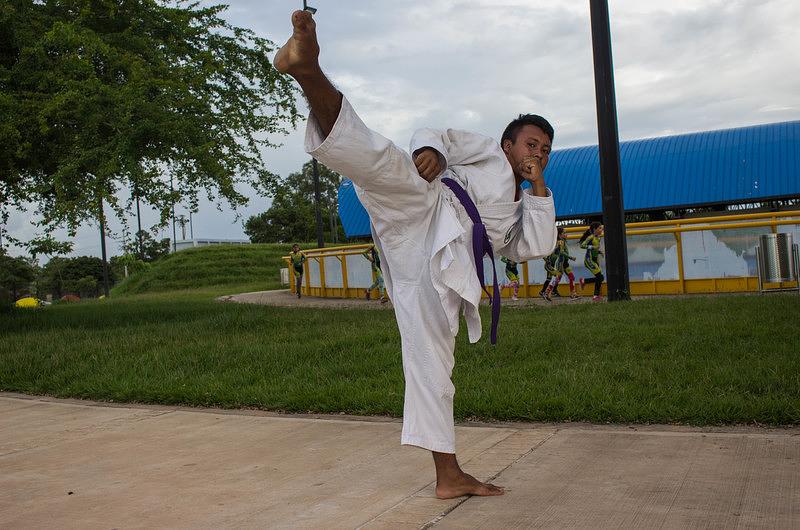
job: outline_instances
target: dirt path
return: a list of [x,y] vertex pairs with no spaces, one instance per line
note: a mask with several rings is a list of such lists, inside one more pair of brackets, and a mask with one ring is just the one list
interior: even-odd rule
[[[391,301],[383,305],[377,300],[367,300],[363,298],[350,298],[346,299],[338,298],[303,297],[299,299],[288,290],[275,290],[228,295],[217,297],[217,301],[268,305],[282,307],[297,307],[343,309],[392,309]],[[592,303],[591,298],[585,297],[572,301],[568,297],[554,298],[552,303],[537,297],[517,300],[502,299],[502,307],[523,307],[583,303]]]

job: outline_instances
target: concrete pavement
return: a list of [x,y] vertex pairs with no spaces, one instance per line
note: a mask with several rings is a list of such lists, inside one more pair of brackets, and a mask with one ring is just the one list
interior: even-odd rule
[[428,452],[399,445],[400,422],[378,418],[283,416],[256,411],[203,410],[175,407],[98,404],[0,393],[0,528],[448,528],[519,528],[542,527],[599,528],[800,528],[800,429],[717,428],[695,429],[670,426],[514,425],[456,427],[460,461],[468,472],[508,487],[505,497],[438,500],[433,496],[433,465]]

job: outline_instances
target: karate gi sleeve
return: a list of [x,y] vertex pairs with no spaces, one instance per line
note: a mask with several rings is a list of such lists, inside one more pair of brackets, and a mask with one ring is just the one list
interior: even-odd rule
[[499,254],[519,263],[548,256],[554,251],[557,241],[557,231],[555,221],[555,211],[552,193],[548,190],[548,197],[540,197],[532,194],[528,188],[522,192],[522,205],[520,216],[515,230],[511,231],[507,242],[498,250]]
[[333,170],[350,179],[359,187],[380,203],[386,204],[393,203],[398,209],[403,208],[403,199],[415,196],[415,204],[419,204],[419,195],[423,195],[429,188],[429,183],[420,177],[409,155],[389,140],[366,126],[354,110],[346,97],[343,97],[340,113],[328,137],[323,137],[316,118],[310,114],[306,130],[305,148],[308,153]]
[[422,148],[429,147],[434,149],[439,153],[440,163],[443,170],[448,167],[463,165],[479,165],[483,170],[499,172],[503,171],[507,161],[502,153],[494,139],[475,133],[454,129],[439,130],[426,128],[417,130],[412,137],[410,148],[413,158]]

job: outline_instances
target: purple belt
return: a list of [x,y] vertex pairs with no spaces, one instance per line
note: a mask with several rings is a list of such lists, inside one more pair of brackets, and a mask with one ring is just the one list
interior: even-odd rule
[[[500,313],[500,290],[498,284],[492,245],[477,208],[467,192],[453,179],[447,177],[440,179],[454,194],[462,204],[473,223],[473,252],[475,260],[477,277],[482,288],[489,298],[492,308],[491,332],[490,339],[492,345],[497,343],[497,331]],[[493,292],[489,293],[485,285],[483,256],[487,254],[491,260],[493,272]]]

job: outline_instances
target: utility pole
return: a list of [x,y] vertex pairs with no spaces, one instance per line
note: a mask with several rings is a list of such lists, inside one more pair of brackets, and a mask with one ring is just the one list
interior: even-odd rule
[[189,214],[190,236],[191,239],[194,240],[193,231],[193,222],[192,217],[193,213],[190,209]]
[[321,199],[320,184],[317,159],[312,158],[315,204],[316,222],[318,248],[324,248],[324,243],[323,228],[321,212]]
[[329,210],[329,218],[331,230],[331,235],[333,243],[336,244],[338,243],[338,228],[336,220],[336,214],[332,206]]
[[138,249],[139,259],[142,260],[144,259],[143,248],[142,234],[141,221],[140,204],[138,186],[135,189],[136,204],[137,218],[137,224],[138,228],[137,233]]
[[[316,159],[312,158],[313,176],[314,189],[317,237],[318,248],[324,248],[324,241],[322,219],[320,201],[320,186],[318,170],[318,164]],[[310,12],[312,15],[316,13],[317,9],[308,5],[307,0],[303,0],[303,10]]]
[[608,4],[607,0],[590,0],[591,25],[595,79],[598,131],[603,221],[605,236],[606,271],[608,275],[608,301],[630,300],[630,295],[624,208],[623,204],[618,129],[613,70]]
[[103,282],[104,294],[107,299],[109,296],[109,280],[107,256],[105,238],[105,222],[104,215],[103,202],[102,197],[99,200],[99,211],[98,213],[99,217],[101,241],[101,250],[103,266]]
[[[176,228],[175,205],[174,196],[172,202],[172,225],[173,237],[172,239],[173,253],[177,251],[176,242]],[[170,175],[170,189],[171,193],[174,193],[173,181],[173,177],[174,176]]]
[[180,215],[177,219],[178,224],[180,224],[182,231],[182,240],[186,241],[186,225],[188,221],[185,215]]

